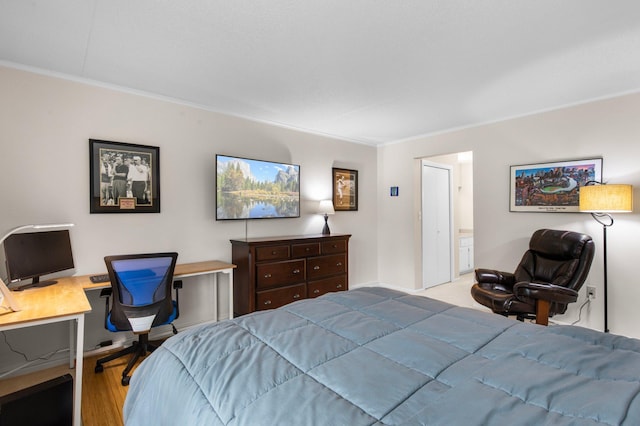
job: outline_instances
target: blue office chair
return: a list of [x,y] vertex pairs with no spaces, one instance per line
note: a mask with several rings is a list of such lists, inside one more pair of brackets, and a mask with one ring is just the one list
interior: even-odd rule
[[[138,341],[129,347],[96,361],[95,373],[102,372],[104,363],[129,354],[133,354],[122,374],[121,382],[124,387],[129,384],[130,377],[129,373],[139,358],[154,350],[157,346],[149,342],[150,328],[171,323],[174,334],[178,332],[172,323],[179,316],[178,289],[182,287],[180,281],[173,282],[173,276],[178,253],[154,253],[144,254],[109,256],[104,258],[112,287],[102,291],[101,296],[106,296],[105,319],[105,328],[113,332],[126,331],[130,330],[139,336]],[[176,291],[176,300],[172,301],[172,286]]]

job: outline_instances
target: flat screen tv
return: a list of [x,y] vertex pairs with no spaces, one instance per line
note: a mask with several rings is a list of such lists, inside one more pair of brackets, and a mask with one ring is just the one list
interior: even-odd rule
[[32,279],[31,283],[12,288],[16,291],[30,287],[39,287],[54,284],[55,280],[40,281],[41,276],[74,268],[74,263],[70,239],[69,230],[51,231],[11,234],[4,242],[5,257],[9,282]]
[[216,155],[216,220],[258,219],[277,218],[294,218],[300,216],[300,166],[296,165],[221,155]]

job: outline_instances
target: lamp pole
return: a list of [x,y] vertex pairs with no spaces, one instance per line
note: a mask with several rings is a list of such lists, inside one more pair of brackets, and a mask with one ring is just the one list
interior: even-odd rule
[[592,217],[603,226],[603,268],[604,278],[603,282],[604,290],[604,332],[609,333],[608,322],[608,281],[607,258],[607,228],[613,225],[614,221],[612,216],[607,213],[591,213]]
[[[604,259],[603,263],[604,279],[603,283],[604,285],[604,332],[607,333],[609,332],[608,323],[608,287],[607,256],[607,226],[603,224],[603,253]],[[613,224],[613,218],[610,223]]]

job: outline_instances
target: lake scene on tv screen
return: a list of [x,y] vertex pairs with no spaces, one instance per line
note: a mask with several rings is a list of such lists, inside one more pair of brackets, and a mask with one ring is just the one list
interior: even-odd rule
[[216,220],[277,218],[300,217],[300,181],[299,166],[295,165],[227,156],[216,155]]

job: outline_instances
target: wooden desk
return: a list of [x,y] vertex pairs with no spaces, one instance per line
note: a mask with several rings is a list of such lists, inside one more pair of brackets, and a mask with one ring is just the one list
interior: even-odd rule
[[[75,349],[74,351],[73,325],[70,329],[70,368],[74,368],[74,356],[75,362],[74,395],[74,425],[81,426],[81,408],[84,332],[84,314],[91,311],[91,307],[84,291],[109,287],[110,282],[94,283],[90,281],[90,275],[84,275],[56,278],[57,284],[46,287],[29,289],[19,292],[12,292],[14,299],[22,307],[21,311],[0,315],[0,330],[7,330],[65,321],[75,321],[76,327]],[[222,273],[229,275],[229,307],[230,317],[233,317],[233,270],[236,266],[228,263],[214,260],[193,263],[177,264],[173,277],[178,279],[202,275],[210,275],[215,294],[217,295],[217,274]],[[214,320],[218,321],[217,300],[214,304]]]
[[[75,364],[73,416],[74,425],[80,426],[82,422],[81,417],[81,405],[84,337],[84,313],[91,311],[91,307],[82,288],[64,280],[58,280],[57,284],[48,287],[28,289],[20,292],[13,292],[13,297],[23,310],[0,315],[0,330],[8,330],[65,321],[71,321],[76,323],[75,354]],[[73,368],[74,360],[74,344],[73,333],[70,331],[70,368]]]
[[[217,278],[220,273],[229,275],[229,317],[233,319],[233,271],[237,265],[216,260],[198,262],[179,264],[176,265],[174,273],[174,279],[180,279],[195,276],[206,275],[210,275],[210,284],[214,287],[214,292],[217,297],[218,283]],[[90,281],[90,275],[76,276],[64,278],[64,280],[69,280],[69,282],[85,290],[100,289],[110,287],[110,282],[94,283]],[[217,300],[213,305],[213,311],[214,321],[218,320]]]

